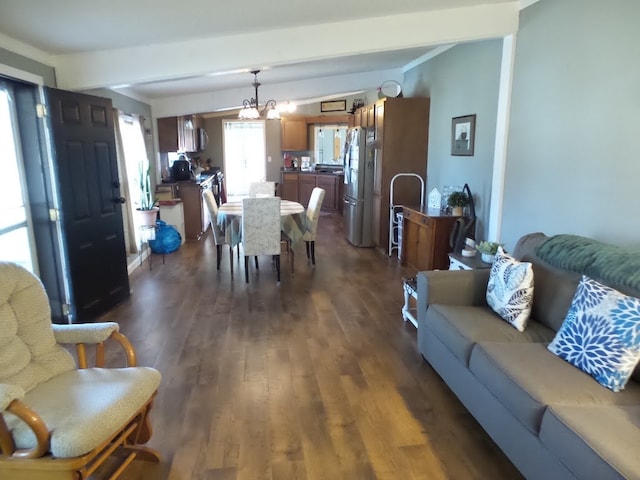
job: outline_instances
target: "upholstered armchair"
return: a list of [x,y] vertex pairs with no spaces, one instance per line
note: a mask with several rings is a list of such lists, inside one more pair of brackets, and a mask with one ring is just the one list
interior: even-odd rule
[[261,196],[275,196],[275,182],[251,182],[249,185],[249,197],[255,198]]
[[[216,245],[216,258],[217,270],[220,269],[222,251],[222,247],[226,242],[225,235],[224,233],[218,224],[218,207],[213,193],[209,190],[204,190],[202,195],[209,214],[210,222],[215,245]],[[234,274],[233,247],[229,244],[230,270],[232,278]]]
[[[151,436],[149,413],[161,379],[159,372],[151,368],[137,367],[135,350],[127,339],[118,331],[118,324],[110,322],[81,325],[52,325],[47,296],[38,278],[16,264],[0,262],[0,478],[10,480],[82,480],[90,476],[108,457],[120,458],[119,466],[110,478],[116,478],[135,458],[158,462],[160,458],[157,452],[142,446]],[[114,343],[124,350],[127,366],[123,368],[105,368],[105,345]],[[62,344],[75,344],[77,363],[72,355]],[[95,367],[88,368],[88,359],[95,359]]]
[[303,235],[303,239],[305,242],[307,258],[311,260],[313,266],[315,263],[315,243],[318,223],[322,204],[325,194],[325,190],[321,188],[315,187],[312,192],[306,212],[307,229]]
[[[249,283],[248,265],[250,256],[267,255],[273,255],[277,274],[277,283],[280,283],[281,224],[280,209],[281,199],[277,197],[266,197],[262,198],[243,198],[242,233],[242,241],[245,258],[245,281]],[[258,263],[256,257],[256,268]]]

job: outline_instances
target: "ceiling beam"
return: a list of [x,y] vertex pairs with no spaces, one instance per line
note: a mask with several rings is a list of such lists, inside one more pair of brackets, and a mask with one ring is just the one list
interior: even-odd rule
[[53,57],[59,89],[80,90],[187,77],[248,68],[257,68],[375,52],[454,43],[483,39],[504,37],[517,31],[519,6],[516,2],[405,14],[279,29],[260,32],[119,49],[67,54]]

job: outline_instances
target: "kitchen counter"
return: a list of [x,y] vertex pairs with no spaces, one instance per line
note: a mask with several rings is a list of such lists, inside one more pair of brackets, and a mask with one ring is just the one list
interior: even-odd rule
[[322,170],[314,171],[316,170],[305,171],[297,169],[282,169],[281,172],[288,173],[296,173],[300,175],[326,175],[335,176],[344,175],[344,172],[342,170],[338,171],[328,171]]

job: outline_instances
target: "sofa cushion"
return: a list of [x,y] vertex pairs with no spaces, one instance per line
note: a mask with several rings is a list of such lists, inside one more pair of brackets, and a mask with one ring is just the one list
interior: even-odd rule
[[624,387],[640,359],[640,299],[627,296],[588,277],[583,276],[575,295],[565,321],[548,348],[555,354],[594,377],[598,382],[616,392]]
[[517,343],[540,342],[547,344],[553,337],[555,332],[536,322],[532,322],[524,332],[520,332],[499,318],[489,307],[446,305],[430,305],[427,311],[425,322],[428,333],[438,337],[464,365],[468,365],[470,354],[476,342],[512,342]]
[[551,451],[579,478],[609,479],[628,478],[640,478],[640,457],[637,452],[640,441],[640,405],[628,406],[575,406],[551,405],[544,414],[539,436],[542,443]]
[[470,370],[487,389],[528,429],[533,433],[538,433],[546,405],[555,404],[584,405],[625,405],[640,404],[640,384],[632,381],[624,392],[615,393],[601,386],[588,375],[548,351],[544,343],[479,343],[473,349],[469,363]]
[[[71,371],[57,376],[31,390],[23,399],[24,403],[38,413],[51,432],[50,452],[56,457],[67,458],[83,455],[102,443],[119,430],[146,402],[160,385],[160,372],[143,366],[117,369],[92,368]],[[33,448],[36,444],[35,438],[30,429],[13,415],[5,413],[7,423],[13,434],[17,448]]]
[[525,330],[530,315],[534,291],[534,280],[531,262],[520,262],[503,251],[499,246],[496,259],[492,266],[488,283],[486,296],[487,302],[497,314],[521,332]]
[[581,277],[578,273],[566,271],[548,264],[537,256],[536,252],[539,246],[550,238],[541,233],[533,233],[524,236],[519,240],[514,250],[515,258],[532,263],[535,282],[535,289],[531,315],[531,319],[544,324],[555,331],[559,330],[563,322]]

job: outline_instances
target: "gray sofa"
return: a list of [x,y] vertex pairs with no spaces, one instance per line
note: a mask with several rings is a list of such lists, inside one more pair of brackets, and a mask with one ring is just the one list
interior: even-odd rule
[[[615,393],[600,385],[590,376],[548,351],[546,347],[562,324],[582,274],[551,266],[537,255],[538,247],[548,238],[539,233],[523,236],[514,250],[514,257],[534,263],[534,300],[531,318],[524,332],[520,332],[498,317],[486,303],[485,294],[490,270],[418,272],[417,280],[418,302],[418,349],[470,412],[527,479],[640,479],[640,378],[638,368],[623,391]],[[640,291],[614,285],[609,285],[625,293],[640,298]]]

